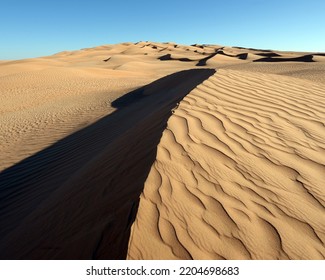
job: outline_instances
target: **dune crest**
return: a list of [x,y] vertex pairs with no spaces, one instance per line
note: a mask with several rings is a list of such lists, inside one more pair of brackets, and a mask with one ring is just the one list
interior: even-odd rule
[[324,53],[286,52],[275,50],[263,50],[206,44],[183,45],[171,42],[164,43],[142,42],[99,46],[73,51],[64,51],[51,56],[13,61],[0,61],[0,259],[142,259],[324,259],[325,219],[324,207],[325,195],[324,71],[325,67]]
[[151,169],[141,197],[138,214],[131,233],[128,256],[131,259],[324,259],[325,253],[324,243],[325,239],[325,192],[325,159],[324,155],[325,143],[324,114],[325,92],[322,87],[284,77],[227,70],[221,70],[185,97],[171,118],[158,146],[157,158]]
[[193,69],[173,73],[120,97],[110,104],[117,110],[92,124],[74,133],[0,173],[1,188],[0,229],[0,258],[19,259],[124,259],[126,255],[130,228],[137,212],[138,201],[145,180],[156,155],[156,148],[167,121],[177,103],[190,91],[214,73],[215,69]]

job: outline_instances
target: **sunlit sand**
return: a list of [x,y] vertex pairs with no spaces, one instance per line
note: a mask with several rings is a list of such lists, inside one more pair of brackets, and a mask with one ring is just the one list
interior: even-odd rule
[[304,53],[249,49],[214,45],[179,45],[175,43],[140,42],[109,45],[75,51],[66,51],[47,57],[13,61],[0,61],[0,258],[5,259],[269,259],[325,259],[325,223],[325,53]]

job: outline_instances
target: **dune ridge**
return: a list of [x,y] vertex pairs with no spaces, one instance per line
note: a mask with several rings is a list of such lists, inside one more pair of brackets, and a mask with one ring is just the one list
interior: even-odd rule
[[[171,74],[144,87],[131,92],[111,103],[118,110],[95,123],[61,140],[53,145],[12,167],[0,173],[1,188],[0,197],[1,202],[0,215],[1,230],[0,257],[12,259],[123,259],[126,255],[130,227],[136,214],[138,199],[143,188],[143,184],[156,154],[156,147],[171,111],[185,94],[216,71],[212,69],[192,69]],[[140,93],[144,95],[140,101],[136,98]]]
[[287,52],[204,44],[184,45],[173,43],[142,42],[101,46],[73,51],[64,51],[47,57],[0,62],[0,259],[275,259],[324,259],[325,220],[324,209],[324,179],[325,67],[324,53]]
[[128,255],[128,259],[319,259],[324,259],[325,221],[325,200],[324,191],[325,179],[324,154],[325,142],[324,116],[325,93],[322,87],[300,81],[272,75],[256,74],[227,70],[220,70],[183,99],[175,113],[168,121],[168,125],[158,146],[157,158],[151,169],[142,194],[138,214],[132,230]]

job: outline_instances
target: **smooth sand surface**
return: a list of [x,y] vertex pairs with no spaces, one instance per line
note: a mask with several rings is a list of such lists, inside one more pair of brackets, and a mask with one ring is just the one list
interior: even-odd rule
[[66,51],[47,57],[13,61],[0,61],[0,258],[5,259],[316,259],[325,259],[325,89],[325,55],[321,53],[299,53],[204,45],[185,46],[174,43],[139,42],[108,45],[76,51]]

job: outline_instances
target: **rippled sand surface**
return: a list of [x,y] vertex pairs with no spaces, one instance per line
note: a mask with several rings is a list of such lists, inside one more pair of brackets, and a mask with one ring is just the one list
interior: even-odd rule
[[316,259],[325,258],[325,127],[325,55],[321,53],[286,52],[211,45],[179,45],[175,43],[140,42],[109,45],[75,51],[67,51],[46,57],[14,61],[0,61],[0,258],[5,259]]

